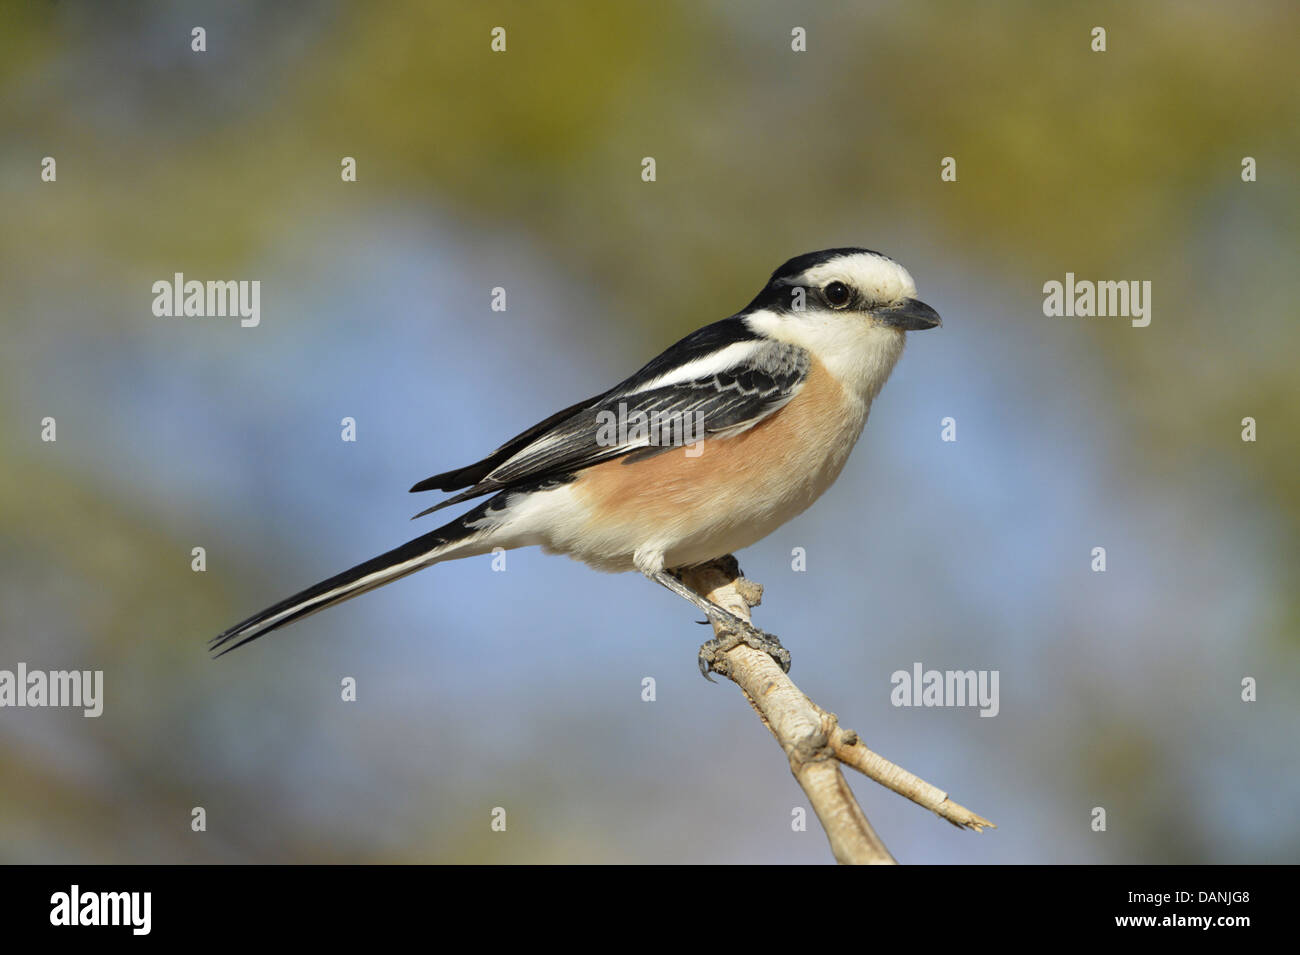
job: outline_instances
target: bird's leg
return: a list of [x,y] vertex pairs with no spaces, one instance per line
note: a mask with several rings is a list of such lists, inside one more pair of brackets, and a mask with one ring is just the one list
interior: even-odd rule
[[769,654],[786,673],[790,667],[791,656],[776,636],[765,632],[687,587],[673,571],[659,570],[645,575],[690,602],[704,613],[710,622],[720,623],[727,632],[703,644],[700,649],[699,662],[702,675],[711,681],[709,673],[722,654],[742,643]]

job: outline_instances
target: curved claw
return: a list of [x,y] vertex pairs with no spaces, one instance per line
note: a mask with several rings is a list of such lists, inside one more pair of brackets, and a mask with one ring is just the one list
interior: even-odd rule
[[717,683],[710,675],[710,662],[705,657],[702,652],[698,658],[699,669],[703,677],[710,683]]
[[786,674],[790,671],[791,655],[783,646],[779,638],[756,627],[751,623],[720,608],[714,611],[704,607],[709,623],[718,625],[722,632],[716,635],[714,639],[702,645],[698,660],[702,675],[710,682],[715,682],[710,675],[710,671],[724,673],[725,669],[715,669],[713,663],[722,654],[741,643],[768,654]]

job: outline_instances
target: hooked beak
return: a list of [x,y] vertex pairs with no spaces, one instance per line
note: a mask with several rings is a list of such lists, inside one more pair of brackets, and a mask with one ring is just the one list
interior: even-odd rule
[[903,330],[923,330],[941,325],[941,319],[937,312],[925,303],[915,299],[908,299],[896,305],[881,309],[876,309],[872,313],[875,318],[882,323]]

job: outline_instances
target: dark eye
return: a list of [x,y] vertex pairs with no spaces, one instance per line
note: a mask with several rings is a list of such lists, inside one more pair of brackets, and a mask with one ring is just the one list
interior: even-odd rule
[[850,299],[850,292],[847,286],[843,282],[836,281],[827,285],[824,290],[824,294],[828,304],[835,308],[841,308],[847,305]]

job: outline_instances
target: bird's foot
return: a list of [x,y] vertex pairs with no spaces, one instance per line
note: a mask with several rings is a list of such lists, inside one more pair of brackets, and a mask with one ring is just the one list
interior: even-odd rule
[[698,659],[700,670],[705,679],[714,682],[709,672],[716,672],[727,677],[730,668],[725,656],[728,651],[742,644],[769,654],[784,672],[788,672],[791,664],[791,654],[782,645],[778,637],[755,627],[742,619],[725,611],[709,616],[724,627],[724,633],[705,643],[700,647]]

